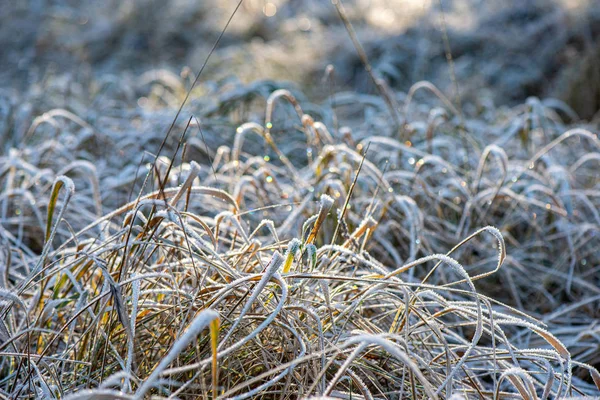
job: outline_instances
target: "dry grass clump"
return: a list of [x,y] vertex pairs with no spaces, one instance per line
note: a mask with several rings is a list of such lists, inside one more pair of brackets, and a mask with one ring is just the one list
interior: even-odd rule
[[[51,111],[34,120],[22,144],[0,159],[3,258],[0,280],[0,393],[7,398],[30,397],[83,399],[110,398],[284,397],[387,398],[559,398],[598,393],[597,351],[598,285],[598,180],[593,166],[600,158],[598,137],[584,128],[570,128],[562,121],[571,113],[563,104],[532,99],[519,108],[498,110],[485,106],[460,113],[430,83],[417,83],[408,94],[390,94],[399,114],[390,119],[386,102],[373,96],[339,92],[320,106],[308,104],[270,81],[243,87],[229,83],[191,102],[199,119],[177,124],[180,133],[162,142],[168,108],[185,90],[186,80],[164,73],[143,104],[111,115],[109,108],[92,124],[67,111]],[[441,97],[443,107],[413,100],[425,89]],[[141,154],[142,150],[160,146],[159,154]],[[104,140],[105,157],[99,150],[98,140]],[[117,92],[127,93],[127,86],[115,85]],[[137,128],[145,135],[130,135]]]

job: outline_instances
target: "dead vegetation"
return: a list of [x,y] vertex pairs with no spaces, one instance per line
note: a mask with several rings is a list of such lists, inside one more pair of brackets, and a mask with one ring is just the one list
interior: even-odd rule
[[[8,91],[0,104],[5,132],[0,167],[1,196],[0,307],[0,393],[3,398],[275,398],[503,398],[554,399],[597,395],[600,385],[598,366],[600,183],[597,173],[600,143],[593,127],[577,124],[577,115],[562,101],[530,98],[520,106],[497,108],[483,97],[478,104],[459,109],[430,82],[417,82],[405,93],[384,87],[389,98],[334,89],[335,71],[331,69],[323,86],[331,86],[331,95],[314,105],[291,84],[269,80],[243,84],[233,79],[209,81],[192,88],[193,76],[153,70],[140,76],[53,76],[18,98]],[[166,138],[174,113],[189,91],[192,95]]]

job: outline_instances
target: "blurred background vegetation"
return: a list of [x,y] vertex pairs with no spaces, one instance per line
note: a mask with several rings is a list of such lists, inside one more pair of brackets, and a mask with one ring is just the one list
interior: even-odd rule
[[[461,98],[468,102],[486,95],[497,104],[517,104],[530,96],[559,98],[568,102],[583,118],[592,119],[600,107],[600,74],[594,66],[599,62],[600,6],[596,0],[514,0],[498,2],[475,0],[357,0],[344,2],[347,12],[375,70],[394,89],[405,91],[417,80],[429,80],[451,96],[455,87],[447,59],[446,30]],[[22,90],[52,74],[140,74],[150,69],[163,68],[179,73],[187,65],[193,71],[201,65],[237,3],[232,0],[109,0],[103,1],[19,0],[0,3],[0,87]],[[348,88],[369,93],[374,89],[332,4],[328,1],[310,0],[248,0],[243,2],[206,72],[205,81],[233,77],[247,83],[259,79],[283,79],[297,83],[305,92],[317,97],[327,96],[321,83],[326,64],[335,66],[337,89]]]

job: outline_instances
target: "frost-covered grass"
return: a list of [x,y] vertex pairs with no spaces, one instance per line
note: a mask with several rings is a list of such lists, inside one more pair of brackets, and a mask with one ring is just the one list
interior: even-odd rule
[[[393,397],[562,397],[597,393],[592,380],[598,380],[595,335],[598,298],[598,178],[596,174],[600,143],[593,131],[566,125],[569,112],[563,104],[533,99],[514,109],[483,108],[461,119],[443,98],[436,107],[431,85],[419,82],[407,96],[396,92],[401,129],[394,129],[385,102],[374,96],[340,92],[320,105],[311,104],[271,81],[247,85],[224,86],[191,102],[199,111],[167,140],[160,155],[140,152],[158,146],[171,108],[163,106],[106,107],[96,121],[56,109],[34,119],[23,141],[1,159],[3,188],[2,353],[2,392],[5,397],[28,396],[87,398],[98,396],[133,398],[151,394],[164,397],[336,396]],[[187,83],[164,73],[151,90],[143,81],[139,87],[116,86],[124,90],[177,94]]]
[[[0,396],[6,398],[132,399],[137,398],[498,398],[559,399],[599,394],[600,214],[600,143],[595,126],[583,124],[569,107],[559,100],[530,98],[516,107],[495,107],[483,93],[476,103],[457,104],[429,81],[416,82],[406,93],[381,85],[383,96],[337,90],[336,68],[329,68],[319,91],[326,98],[315,103],[292,83],[260,80],[245,84],[233,78],[203,81],[195,86],[190,70],[178,75],[161,68],[139,75],[51,75],[21,95],[5,92],[0,103],[3,153],[0,157]],[[189,92],[190,97],[173,123],[173,116]]]

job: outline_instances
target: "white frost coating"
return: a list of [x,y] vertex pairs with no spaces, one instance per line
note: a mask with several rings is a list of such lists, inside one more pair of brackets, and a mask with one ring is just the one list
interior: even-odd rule
[[192,322],[184,334],[178,339],[174,343],[171,349],[165,357],[161,361],[148,378],[137,391],[135,397],[137,399],[142,399],[147,391],[151,389],[154,385],[154,381],[159,377],[161,373],[179,354],[188,344],[198,336],[200,332],[206,328],[211,322],[219,317],[218,312],[208,309],[201,312]]

